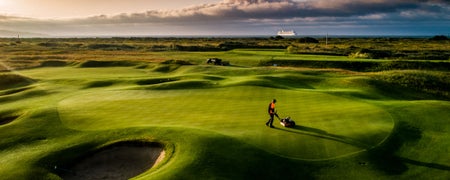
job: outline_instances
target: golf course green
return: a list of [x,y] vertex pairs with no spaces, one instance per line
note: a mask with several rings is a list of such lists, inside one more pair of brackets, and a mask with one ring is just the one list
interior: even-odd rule
[[[389,114],[381,109],[369,104],[345,99],[322,93],[270,89],[258,87],[240,86],[224,88],[195,90],[170,90],[166,91],[126,90],[116,90],[95,92],[79,95],[65,99],[59,103],[58,109],[62,123],[70,128],[80,130],[101,130],[145,126],[176,126],[190,128],[197,128],[215,131],[230,136],[235,136],[244,141],[257,146],[265,150],[288,157],[303,159],[327,159],[350,154],[378,145],[387,138],[394,125],[393,121]],[[263,124],[268,119],[264,110],[268,100],[276,95],[280,102],[280,113],[291,115],[299,123],[298,129],[286,129],[270,132]]]
[[[164,150],[165,156],[152,167],[136,175],[135,179],[364,179],[448,179],[450,175],[450,102],[442,97],[427,92],[387,83],[383,78],[401,74],[415,73],[410,70],[400,70],[381,72],[360,72],[338,69],[260,66],[220,66],[201,64],[184,64],[169,62],[107,64],[86,67],[82,62],[55,67],[30,68],[0,73],[1,79],[12,79],[0,81],[0,173],[4,179],[57,179],[72,174],[76,177],[74,170],[78,161],[117,143],[155,143]],[[269,128],[264,124],[268,119],[267,106],[274,97],[277,101],[276,108],[280,117],[291,117],[296,123],[295,127],[287,128],[280,125],[278,120],[274,121],[275,128]]]

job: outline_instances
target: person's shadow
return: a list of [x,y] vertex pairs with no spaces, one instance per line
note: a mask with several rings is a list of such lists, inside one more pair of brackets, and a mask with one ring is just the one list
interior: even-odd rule
[[302,131],[306,131],[315,133],[320,134],[325,134],[323,135],[329,134],[325,131],[320,129],[309,127],[297,125],[292,128],[295,129]]

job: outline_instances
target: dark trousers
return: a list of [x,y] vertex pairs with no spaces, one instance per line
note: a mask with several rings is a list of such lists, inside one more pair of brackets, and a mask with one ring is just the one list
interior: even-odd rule
[[270,115],[270,119],[266,122],[266,125],[271,126],[273,126],[274,114],[268,114]]

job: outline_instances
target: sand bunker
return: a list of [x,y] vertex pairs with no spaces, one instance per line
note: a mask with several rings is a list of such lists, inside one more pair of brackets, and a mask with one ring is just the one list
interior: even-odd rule
[[90,156],[86,157],[69,169],[65,169],[57,167],[54,168],[62,172],[61,177],[68,180],[89,179],[129,179],[138,175],[150,169],[164,158],[165,154],[162,145],[145,145],[123,144],[118,145],[114,145],[106,148]]

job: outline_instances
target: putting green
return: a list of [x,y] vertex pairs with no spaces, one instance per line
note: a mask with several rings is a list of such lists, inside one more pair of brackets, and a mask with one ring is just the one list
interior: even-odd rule
[[[93,91],[73,96],[65,99],[59,103],[58,108],[61,120],[67,127],[80,130],[99,130],[146,126],[158,126],[163,127],[180,126],[189,128],[209,130],[238,138],[247,143],[281,156],[306,160],[322,160],[342,157],[360,152],[378,145],[389,136],[394,124],[390,114],[378,107],[368,103],[345,98],[311,90],[289,90],[248,86],[207,89],[177,90],[127,90]],[[278,98],[277,106],[280,116],[290,116],[298,123],[296,128],[284,128],[275,120],[275,128],[269,128],[264,125],[268,118],[267,107],[272,98]]]

